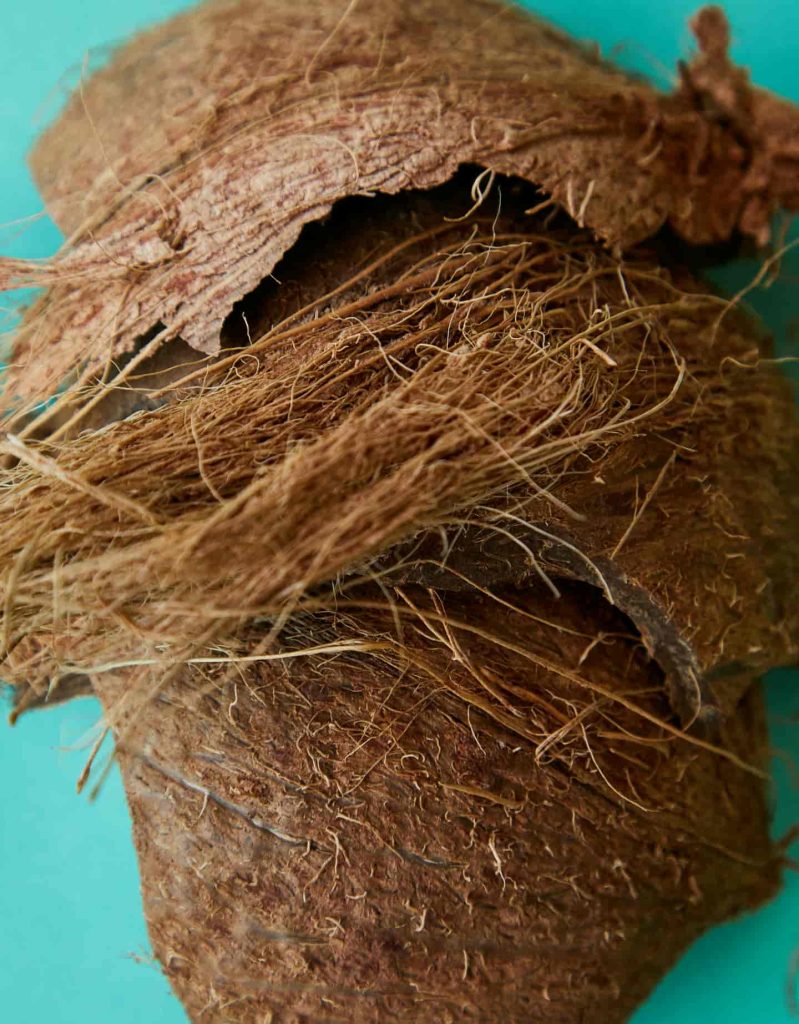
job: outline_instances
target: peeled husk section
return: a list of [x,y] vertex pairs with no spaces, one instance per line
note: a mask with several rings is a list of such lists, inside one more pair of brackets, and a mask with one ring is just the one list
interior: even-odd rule
[[341,10],[337,3],[319,3],[301,13],[287,0],[219,0],[177,17],[123,47],[108,66],[83,85],[33,154],[33,170],[49,208],[71,243],[49,267],[7,264],[5,278],[50,286],[18,338],[6,396],[27,411],[51,395],[78,362],[95,371],[136,348],[137,340],[154,332],[152,344],[179,337],[202,353],[218,352],[222,326],[233,305],[256,287],[297,239],[303,225],[323,218],[335,202],[348,196],[435,187],[468,162],[535,182],[608,245],[630,246],[668,225],[691,243],[723,242],[738,230],[764,243],[776,208],[799,206],[797,114],[791,105],[753,86],[725,55],[729,31],[719,9],[705,9],[694,22],[702,51],[682,72],[681,85],[669,96],[628,77],[521,9],[487,0],[462,0],[443,9],[435,0],[365,0]]

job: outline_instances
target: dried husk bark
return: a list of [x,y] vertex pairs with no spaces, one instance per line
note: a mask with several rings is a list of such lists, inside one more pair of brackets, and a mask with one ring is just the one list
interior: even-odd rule
[[[431,187],[450,178],[461,163],[472,163],[534,181],[605,241],[625,246],[652,235],[666,222],[690,242],[722,241],[738,230],[765,241],[774,209],[799,206],[797,113],[788,103],[750,85],[726,57],[727,26],[718,9],[708,8],[696,21],[702,52],[684,72],[681,88],[668,97],[602,63],[551,27],[508,5],[472,0],[442,7],[436,2],[354,2],[344,13],[336,3],[311,4],[299,14],[295,2],[235,0],[208,4],[139,37],[79,91],[33,155],[33,168],[49,208],[74,245],[39,279],[52,284],[29,329],[18,336],[15,362],[28,367],[7,386],[29,402],[48,397],[76,362],[131,351],[137,339],[161,325],[161,338],[179,337],[202,352],[217,352],[221,327],[233,304],[256,286],[296,240],[303,224],[320,219],[342,196]],[[42,330],[55,342],[42,345]]]
[[[17,264],[6,269],[50,285],[17,335],[6,452],[16,459],[1,495],[5,674],[19,685],[24,706],[88,684],[99,694],[118,741],[154,948],[194,1021],[623,1021],[688,942],[708,926],[771,895],[778,881],[781,852],[769,842],[763,776],[766,740],[756,675],[797,655],[799,476],[792,400],[755,325],[699,286],[662,240],[653,249],[629,248],[663,227],[691,242],[719,241],[738,231],[764,241],[771,211],[798,200],[794,108],[754,88],[726,59],[726,23],[715,8],[695,20],[702,51],[669,98],[623,76],[538,21],[495,4],[356,4],[347,9],[213,3],[139,38],[88,84],[42,140],[33,164],[55,216],[72,237],[63,254],[37,275]],[[71,377],[64,397],[25,425],[25,410]]]

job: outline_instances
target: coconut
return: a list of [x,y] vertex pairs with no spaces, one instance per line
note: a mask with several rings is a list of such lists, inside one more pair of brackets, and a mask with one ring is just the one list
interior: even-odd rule
[[799,650],[799,437],[790,392],[774,368],[760,327],[698,280],[686,245],[767,239],[772,212],[799,204],[796,110],[753,86],[726,58],[727,23],[714,7],[694,19],[700,50],[670,97],[626,76],[532,17],[495,3],[323,5],[300,15],[293,4],[211,2],[133,41],[87,84],[43,137],[32,160],[42,190],[69,242],[48,265],[4,264],[5,281],[46,286],[18,328],[6,395],[5,482],[0,494],[4,674],[16,687],[17,712],[89,690],[101,698],[130,801],[152,947],[194,1021],[624,1021],[688,943],[708,927],[769,897],[778,884],[783,851],[769,839],[765,787],[766,736],[757,677]]

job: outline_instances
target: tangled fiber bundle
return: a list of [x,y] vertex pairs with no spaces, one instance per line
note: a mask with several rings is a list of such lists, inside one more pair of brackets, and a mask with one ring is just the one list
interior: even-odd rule
[[18,328],[6,391],[1,550],[3,676],[16,687],[16,712],[87,691],[100,696],[126,782],[154,951],[194,1021],[623,1021],[695,935],[775,892],[784,851],[770,842],[764,789],[766,740],[757,676],[799,651],[799,439],[790,395],[755,324],[696,280],[685,244],[768,238],[770,214],[799,204],[798,115],[788,104],[755,89],[726,58],[727,24],[714,7],[694,21],[700,49],[672,97],[630,80],[538,21],[495,3],[351,3],[346,10],[244,1],[210,3],[132,42],[83,89],[41,141],[32,162],[53,215],[72,237],[48,265],[5,262],[3,281],[46,286]]

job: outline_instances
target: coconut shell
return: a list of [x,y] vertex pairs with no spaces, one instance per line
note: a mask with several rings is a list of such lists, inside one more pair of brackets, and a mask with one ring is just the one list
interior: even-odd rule
[[[687,944],[707,927],[772,895],[778,877],[779,853],[768,846],[763,782],[730,761],[667,734],[614,704],[613,694],[649,692],[649,709],[667,715],[657,670],[586,586],[553,598],[540,587],[501,593],[519,612],[471,597],[438,606],[470,629],[451,628],[459,658],[406,622],[412,664],[393,666],[390,657],[320,656],[241,668],[232,692],[221,695],[214,669],[171,686],[137,723],[121,756],[142,875],[144,901],[154,950],[193,1021],[447,1022],[492,1021],[614,1024],[624,1021]],[[752,689],[726,731],[722,750],[762,767],[765,739],[759,690]],[[560,669],[584,675],[610,695],[588,704],[582,687],[565,684]],[[498,634],[525,654],[475,642],[474,628]],[[504,723],[485,713],[481,706],[494,688],[504,699]],[[410,589],[409,603],[422,610],[416,628],[436,612],[428,596]],[[97,687],[107,707],[117,701],[126,683],[104,680]],[[617,636],[595,644],[576,669],[600,629]],[[373,620],[352,625],[372,635],[381,629]],[[584,708],[578,723],[570,718],[569,701]]]

